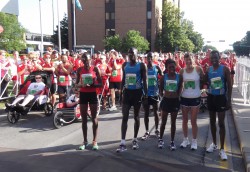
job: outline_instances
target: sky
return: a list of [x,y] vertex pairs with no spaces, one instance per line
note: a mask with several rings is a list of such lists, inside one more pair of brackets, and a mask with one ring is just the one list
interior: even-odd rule
[[[183,18],[193,21],[194,26],[194,30],[202,34],[204,41],[212,41],[208,44],[214,46],[220,51],[227,49],[232,49],[232,46],[228,46],[236,41],[239,41],[246,36],[246,32],[250,30],[250,0],[180,0],[180,9],[185,13]],[[219,40],[225,40],[225,42],[219,42]]]
[[[61,21],[62,20],[65,13],[67,14],[67,0],[41,0],[41,6],[42,26],[42,30],[43,34],[53,34],[53,18],[52,1],[54,5],[54,30],[58,24],[57,2],[58,1],[59,3],[59,21]],[[18,19],[21,24],[27,29],[31,32],[36,33],[41,33],[40,24],[39,0],[19,0],[19,15]]]
[[[240,41],[244,37],[245,37],[248,30],[250,31],[250,0],[180,0],[180,5],[181,11],[185,12],[184,18],[193,21],[194,26],[194,30],[202,34],[204,41],[212,41],[208,45],[213,45],[221,51],[228,49],[232,49],[232,46],[228,46],[236,41]],[[40,33],[40,25],[39,4],[39,0],[19,0],[19,20],[23,26],[32,32]],[[44,34],[53,34],[53,23],[52,2],[54,2],[54,29],[58,22],[57,11],[57,1],[59,2],[59,18],[61,21],[65,13],[67,13],[67,0],[45,0],[41,0],[42,28]],[[219,40],[225,40],[225,42],[219,42]]]

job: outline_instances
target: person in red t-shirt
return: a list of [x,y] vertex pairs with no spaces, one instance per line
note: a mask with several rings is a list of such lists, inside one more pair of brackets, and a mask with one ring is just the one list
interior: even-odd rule
[[51,95],[51,102],[53,106],[55,105],[56,101],[57,84],[57,80],[56,76],[54,72],[55,72],[55,68],[53,62],[51,60],[51,55],[47,54],[45,54],[43,60],[44,58],[44,63],[42,65],[42,71],[46,71],[51,73],[51,79],[50,77],[51,81],[51,85],[50,89]]
[[77,73],[77,80],[76,78],[77,87],[80,88],[80,111],[82,119],[82,125],[83,139],[84,139],[83,143],[79,147],[80,150],[84,150],[88,144],[87,133],[87,121],[88,107],[90,107],[92,124],[93,134],[93,141],[92,145],[93,145],[92,149],[94,150],[98,150],[97,138],[98,126],[98,119],[97,114],[98,104],[98,100],[96,92],[96,88],[98,87],[102,87],[102,81],[99,69],[95,66],[90,64],[92,59],[88,53],[84,53],[81,58],[85,66],[78,68]]
[[19,85],[22,85],[23,84],[30,73],[31,71],[32,73],[32,67],[28,62],[29,60],[27,56],[26,55],[22,55],[20,56],[21,62],[22,63],[18,65],[17,68],[18,77],[19,81]]
[[59,102],[64,102],[66,101],[66,97],[68,96],[71,89],[72,81],[72,79],[70,75],[72,71],[73,67],[72,66],[69,62],[68,60],[68,56],[66,55],[62,55],[61,58],[61,62],[57,67],[55,71],[55,73],[57,76],[58,82],[58,86]]
[[113,51],[110,51],[109,71],[111,71],[110,82],[110,83],[109,87],[111,92],[112,106],[109,110],[110,111],[117,110],[115,102],[115,90],[116,88],[119,92],[119,96],[120,95],[122,78],[122,66],[124,62],[125,62],[123,58],[118,56],[118,54],[115,50],[111,50]]
[[108,96],[109,90],[109,83],[108,79],[110,75],[109,68],[108,69],[108,64],[106,62],[106,56],[104,55],[102,55],[100,56],[101,64],[97,64],[98,69],[99,68],[101,75],[102,79],[102,83],[103,87],[99,88],[97,88],[97,94],[102,95],[103,101],[102,109],[105,110],[106,110],[107,94]]

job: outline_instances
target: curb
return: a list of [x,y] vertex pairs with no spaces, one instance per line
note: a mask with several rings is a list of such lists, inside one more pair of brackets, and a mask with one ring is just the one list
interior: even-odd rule
[[[246,139],[248,138],[246,129],[249,124],[250,123],[246,123],[246,120],[250,119],[250,110],[249,106],[248,108],[245,107],[245,111],[243,112],[240,111],[243,110],[244,110],[243,106],[244,104],[243,97],[239,92],[237,88],[233,88],[232,96],[233,97],[231,98],[236,100],[232,100],[232,104],[231,113],[233,116],[234,122],[236,127],[236,131],[237,133],[241,151],[245,166],[246,171],[249,172],[250,172],[250,139]],[[240,103],[240,104],[237,102],[238,100]]]

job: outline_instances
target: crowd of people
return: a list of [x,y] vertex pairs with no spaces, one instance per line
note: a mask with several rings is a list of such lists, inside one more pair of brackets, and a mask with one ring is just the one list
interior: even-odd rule
[[[213,50],[194,54],[181,52],[171,53],[164,53],[150,52],[147,54],[139,54],[136,48],[130,48],[127,54],[122,54],[114,50],[107,52],[99,52],[91,55],[84,50],[77,53],[63,50],[61,54],[49,47],[47,51],[41,56],[35,52],[19,56],[18,52],[14,50],[12,58],[6,56],[6,51],[0,50],[1,76],[1,96],[7,96],[7,89],[5,89],[8,82],[6,76],[11,75],[11,79],[16,85],[14,89],[18,89],[18,85],[22,85],[29,74],[34,71],[47,71],[52,73],[51,78],[52,83],[50,88],[51,96],[50,100],[53,106],[56,102],[56,93],[59,97],[59,102],[68,102],[71,107],[79,103],[82,118],[83,144],[80,145],[79,149],[83,150],[88,146],[87,131],[87,115],[88,107],[90,107],[93,133],[92,149],[97,150],[98,146],[97,142],[98,124],[97,110],[99,101],[97,96],[102,94],[102,110],[106,110],[113,111],[117,110],[116,96],[118,95],[122,108],[121,143],[116,152],[122,152],[127,150],[125,141],[129,114],[129,110],[133,105],[134,117],[134,137],[132,141],[132,149],[139,149],[138,138],[138,133],[140,126],[140,108],[143,104],[144,114],[145,134],[140,138],[144,141],[148,139],[151,133],[149,131],[149,111],[151,105],[153,108],[155,127],[155,134],[158,139],[158,147],[163,149],[164,145],[163,135],[169,114],[171,118],[171,138],[169,146],[170,150],[175,150],[176,146],[174,141],[176,128],[176,119],[179,111],[181,108],[182,116],[183,142],[179,145],[182,149],[190,145],[191,150],[196,150],[198,146],[197,137],[198,130],[197,121],[197,116],[201,102],[201,90],[206,88],[208,106],[212,136],[213,140],[212,144],[207,148],[207,152],[212,152],[217,149],[216,132],[216,116],[218,116],[220,135],[220,156],[222,160],[226,160],[227,156],[224,150],[225,130],[225,111],[230,108],[231,102],[231,96],[236,60],[235,54],[229,52],[223,53]],[[192,129],[192,139],[190,143],[188,136],[188,126],[189,112],[190,116]],[[71,89],[76,95],[79,91],[77,103],[67,100],[72,93]],[[112,103],[111,107],[107,110],[107,95],[111,96]]]

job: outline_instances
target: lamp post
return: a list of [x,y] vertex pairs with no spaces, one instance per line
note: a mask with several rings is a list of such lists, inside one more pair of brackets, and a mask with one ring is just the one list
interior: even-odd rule
[[61,30],[60,26],[59,13],[59,5],[58,0],[57,1],[57,5],[58,19],[58,41],[59,53],[61,53]]

